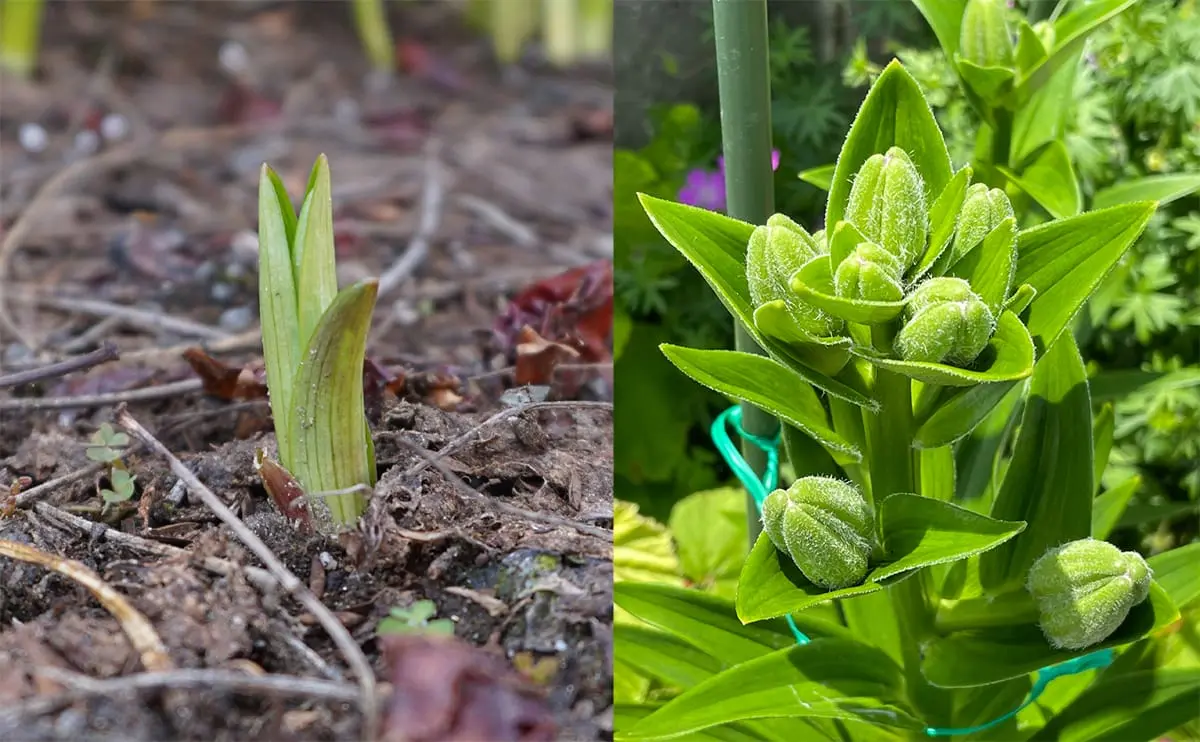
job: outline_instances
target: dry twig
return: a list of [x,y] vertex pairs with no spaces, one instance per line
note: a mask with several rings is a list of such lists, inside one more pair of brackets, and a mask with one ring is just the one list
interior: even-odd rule
[[77,371],[90,368],[119,358],[119,353],[115,346],[106,344],[98,349],[89,353],[38,367],[6,375],[0,376],[0,389],[23,385],[59,377]]
[[143,666],[149,670],[168,670],[174,668],[165,646],[150,622],[119,593],[106,583],[94,572],[82,563],[47,553],[28,545],[6,540],[0,540],[0,555],[21,561],[41,566],[61,574],[85,587],[118,622],[135,650],[139,653]]
[[13,298],[33,302],[41,306],[65,312],[80,313],[102,318],[116,318],[124,324],[157,332],[170,332],[183,336],[211,340],[223,340],[231,336],[228,332],[184,318],[172,316],[164,313],[105,301],[75,297],[38,296],[30,293],[20,293]]
[[378,719],[378,700],[375,694],[375,679],[373,671],[361,649],[348,631],[333,614],[274,554],[266,544],[245,525],[242,521],[177,458],[122,406],[116,412],[116,422],[167,461],[173,473],[181,479],[189,491],[196,496],[254,553],[283,589],[301,603],[317,620],[329,635],[358,678],[360,690],[359,702],[364,715],[365,738],[372,740],[376,738]]
[[431,144],[426,163],[424,188],[422,196],[419,223],[406,249],[401,255],[379,278],[378,297],[384,297],[407,279],[428,254],[431,241],[440,223],[446,187],[445,181],[446,177],[444,167],[438,158],[436,145]]
[[0,399],[0,411],[15,410],[27,412],[56,409],[77,409],[110,406],[124,403],[154,401],[171,398],[187,393],[202,390],[202,383],[201,379],[187,379],[151,387],[111,393],[62,397]]

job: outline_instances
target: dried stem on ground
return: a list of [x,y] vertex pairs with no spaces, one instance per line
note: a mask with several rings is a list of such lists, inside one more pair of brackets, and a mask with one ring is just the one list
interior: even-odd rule
[[6,375],[0,376],[0,389],[14,387],[60,377],[73,372],[90,368],[119,358],[119,353],[116,347],[107,343],[96,350],[86,354],[38,367]]
[[301,603],[317,620],[331,638],[357,677],[360,689],[360,707],[364,716],[364,737],[369,740],[375,740],[378,721],[378,703],[374,673],[363,652],[349,632],[323,603],[279,560],[265,543],[256,535],[210,490],[177,458],[130,414],[123,405],[116,412],[116,422],[166,460],[174,474],[180,478],[190,492],[198,497],[258,558],[285,591]]
[[78,409],[107,406],[136,402],[154,401],[172,398],[202,389],[202,381],[198,379],[186,379],[157,386],[112,393],[64,397],[0,399],[0,411],[7,411],[17,410],[27,412],[56,409]]
[[165,646],[150,622],[115,590],[94,572],[82,563],[47,553],[28,545],[6,540],[0,540],[0,555],[21,561],[42,566],[58,573],[84,586],[118,622],[135,650],[139,653],[143,666],[149,670],[163,671],[174,668]]
[[382,298],[395,289],[406,280],[427,256],[431,242],[441,221],[442,207],[446,189],[446,171],[438,157],[438,145],[431,141],[426,161],[424,190],[422,194],[420,216],[417,228],[404,252],[379,278],[378,296]]

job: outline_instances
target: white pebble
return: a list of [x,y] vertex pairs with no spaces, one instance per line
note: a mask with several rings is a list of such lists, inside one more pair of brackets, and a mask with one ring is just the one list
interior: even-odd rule
[[48,135],[44,128],[38,124],[34,123],[26,123],[21,125],[18,135],[19,142],[23,149],[30,153],[39,153],[45,150],[48,143]]

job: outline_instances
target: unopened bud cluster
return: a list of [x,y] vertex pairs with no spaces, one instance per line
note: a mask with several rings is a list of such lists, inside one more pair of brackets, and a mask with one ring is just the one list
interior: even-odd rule
[[855,485],[831,477],[813,476],[798,479],[786,490],[776,490],[766,497],[762,512],[763,529],[778,550],[788,555],[810,582],[825,589],[838,589],[861,583],[867,573],[869,558],[876,545],[873,508]]

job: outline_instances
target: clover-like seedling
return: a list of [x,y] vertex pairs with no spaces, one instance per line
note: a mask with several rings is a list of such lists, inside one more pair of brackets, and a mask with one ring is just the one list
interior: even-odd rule
[[115,431],[110,423],[103,423],[90,440],[86,455],[89,459],[109,465],[109,479],[111,488],[100,488],[99,492],[106,505],[129,501],[135,492],[135,476],[130,474],[122,460],[123,450],[129,443],[129,437],[124,433]]
[[776,490],[767,496],[762,509],[763,529],[778,550],[788,555],[808,580],[814,584],[830,590],[848,587],[862,582],[868,572],[868,561],[877,544],[875,533],[873,508],[855,485],[831,477],[811,476],[796,480],[787,490]]
[[265,366],[280,463],[304,489],[315,524],[323,530],[354,525],[365,509],[365,494],[374,486],[376,474],[373,445],[365,413],[362,376],[368,331],[378,289],[377,279],[365,280],[337,292],[330,177],[327,159],[321,154],[312,171],[298,216],[279,177],[265,164],[262,169],[259,193],[259,292]]
[[379,636],[419,634],[453,636],[455,627],[453,621],[446,619],[432,619],[437,610],[434,602],[430,600],[420,600],[407,607],[392,607],[388,616],[379,621],[376,631]]
[[1123,552],[1113,545],[1096,539],[1087,538],[1066,543],[1049,551],[1034,563],[1028,575],[1027,588],[1035,600],[1039,613],[1039,624],[1049,643],[1058,649],[1080,650],[1103,641],[1122,624],[1132,608],[1147,598],[1153,573],[1140,554],[1132,551]]

